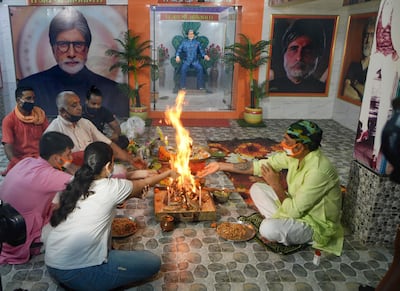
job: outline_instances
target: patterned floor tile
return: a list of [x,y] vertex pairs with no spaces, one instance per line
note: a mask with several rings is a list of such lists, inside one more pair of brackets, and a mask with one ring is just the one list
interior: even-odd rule
[[[176,224],[176,228],[170,232],[162,232],[159,223],[154,218],[153,195],[152,191],[146,201],[130,199],[125,209],[118,209],[118,213],[126,213],[135,218],[139,225],[139,230],[134,236],[118,240],[117,246],[124,249],[146,249],[155,253],[161,257],[163,263],[161,272],[154,280],[127,290],[280,290],[318,290],[357,291],[360,284],[376,286],[388,268],[393,258],[393,250],[377,246],[364,246],[350,234],[346,235],[343,254],[339,257],[323,253],[318,267],[313,264],[314,251],[310,247],[296,253],[284,256],[269,252],[255,240],[237,243],[226,241],[217,236],[215,229],[210,227],[210,222],[183,222]],[[264,120],[267,126],[263,128],[242,128],[233,119],[229,128],[214,128],[192,127],[188,128],[195,144],[206,145],[208,140],[238,139],[264,137],[280,141],[286,129],[294,120]],[[43,255],[39,255],[26,264],[13,266],[9,265],[0,266],[3,290],[10,291],[19,288],[30,290],[63,290],[49,276],[45,268]],[[347,185],[350,163],[352,158],[355,133],[332,120],[315,120],[325,133],[321,148],[336,165],[342,185]],[[235,221],[240,215],[249,215],[255,211],[248,208],[239,195],[233,195],[226,204],[216,204],[218,221]],[[207,177],[207,184],[219,187],[233,187],[230,181],[222,172]],[[138,143],[143,142],[156,135],[155,128],[147,128],[144,135],[139,138]],[[170,127],[162,127],[163,132],[173,140],[174,129]],[[7,161],[3,151],[0,152],[0,170],[5,168]]]

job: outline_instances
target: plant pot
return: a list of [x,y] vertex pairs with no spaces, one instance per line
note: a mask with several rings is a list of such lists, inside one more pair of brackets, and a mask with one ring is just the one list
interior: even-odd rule
[[140,119],[146,120],[148,117],[147,106],[143,106],[139,107],[132,106],[131,108],[130,106],[130,117],[136,116],[142,118]]
[[263,116],[263,112],[262,108],[255,108],[245,107],[244,115],[244,119],[247,123],[252,124],[257,124],[262,122]]

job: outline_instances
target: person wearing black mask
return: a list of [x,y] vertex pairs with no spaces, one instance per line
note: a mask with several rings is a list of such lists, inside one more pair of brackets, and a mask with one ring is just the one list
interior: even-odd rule
[[115,116],[112,112],[102,105],[103,99],[103,95],[101,91],[95,86],[91,86],[90,90],[87,92],[85,105],[84,103],[83,108],[83,112],[82,116],[87,119],[88,119],[96,126],[98,130],[104,133],[105,125],[107,124],[111,130],[111,135],[110,139],[123,149],[127,147],[129,143],[129,139],[124,135],[121,134],[121,130],[120,125]]
[[82,118],[82,107],[80,103],[80,99],[76,93],[72,91],[63,91],[57,95],[56,101],[59,114],[50,124],[46,130],[46,132],[51,131],[57,131],[70,136],[74,143],[74,148],[72,149],[73,155],[73,163],[77,165],[81,165],[83,161],[83,151],[85,150],[86,146],[95,141],[101,141],[111,146],[116,159],[127,162],[133,165],[137,168],[142,168],[145,166],[142,160],[134,157],[126,151],[122,150],[120,147],[98,130],[94,124],[89,120],[85,118]]
[[26,157],[39,157],[39,140],[49,124],[44,111],[39,107],[35,105],[35,93],[31,87],[18,87],[15,92],[16,104],[16,108],[4,118],[2,122],[2,142],[6,156],[10,162],[9,163],[6,170],[1,173],[4,177],[11,168],[15,166],[19,161]]

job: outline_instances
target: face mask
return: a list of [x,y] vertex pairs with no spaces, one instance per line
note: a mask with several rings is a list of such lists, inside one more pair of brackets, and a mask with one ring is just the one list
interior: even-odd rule
[[29,113],[31,113],[35,104],[34,102],[29,102],[23,101],[22,106],[21,106],[23,110]]
[[61,170],[65,169],[70,165],[71,165],[73,160],[72,159],[70,160],[64,159],[66,158],[61,157],[61,159],[62,163],[59,165],[58,169]]
[[69,113],[69,112],[65,110],[65,112],[67,112],[69,116],[67,119],[68,120],[73,123],[78,122],[82,117],[79,115],[73,115]]
[[99,109],[98,108],[94,108],[88,107],[86,108],[87,112],[88,113],[93,115],[97,114],[97,113]]
[[296,147],[297,144],[292,145],[294,146],[289,146],[283,142],[282,141],[281,145],[283,149],[287,155],[287,156],[291,156],[292,157],[299,154],[299,152],[295,154],[293,151],[294,147]]

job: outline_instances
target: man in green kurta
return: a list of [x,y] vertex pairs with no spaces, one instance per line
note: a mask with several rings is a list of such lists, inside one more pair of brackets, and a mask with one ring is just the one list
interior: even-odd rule
[[[340,256],[343,245],[343,229],[340,223],[342,199],[338,175],[334,167],[320,149],[320,143],[322,139],[322,130],[313,122],[306,120],[299,120],[289,126],[281,143],[284,152],[278,152],[265,159],[244,163],[235,164],[218,162],[209,164],[198,176],[203,177],[219,170],[254,175],[262,177],[266,183],[254,183],[250,189],[250,195],[259,211],[265,218],[260,224],[259,232],[266,240],[273,241],[288,245],[310,243],[314,248],[326,251]],[[280,181],[280,171],[287,169],[287,189]]]

